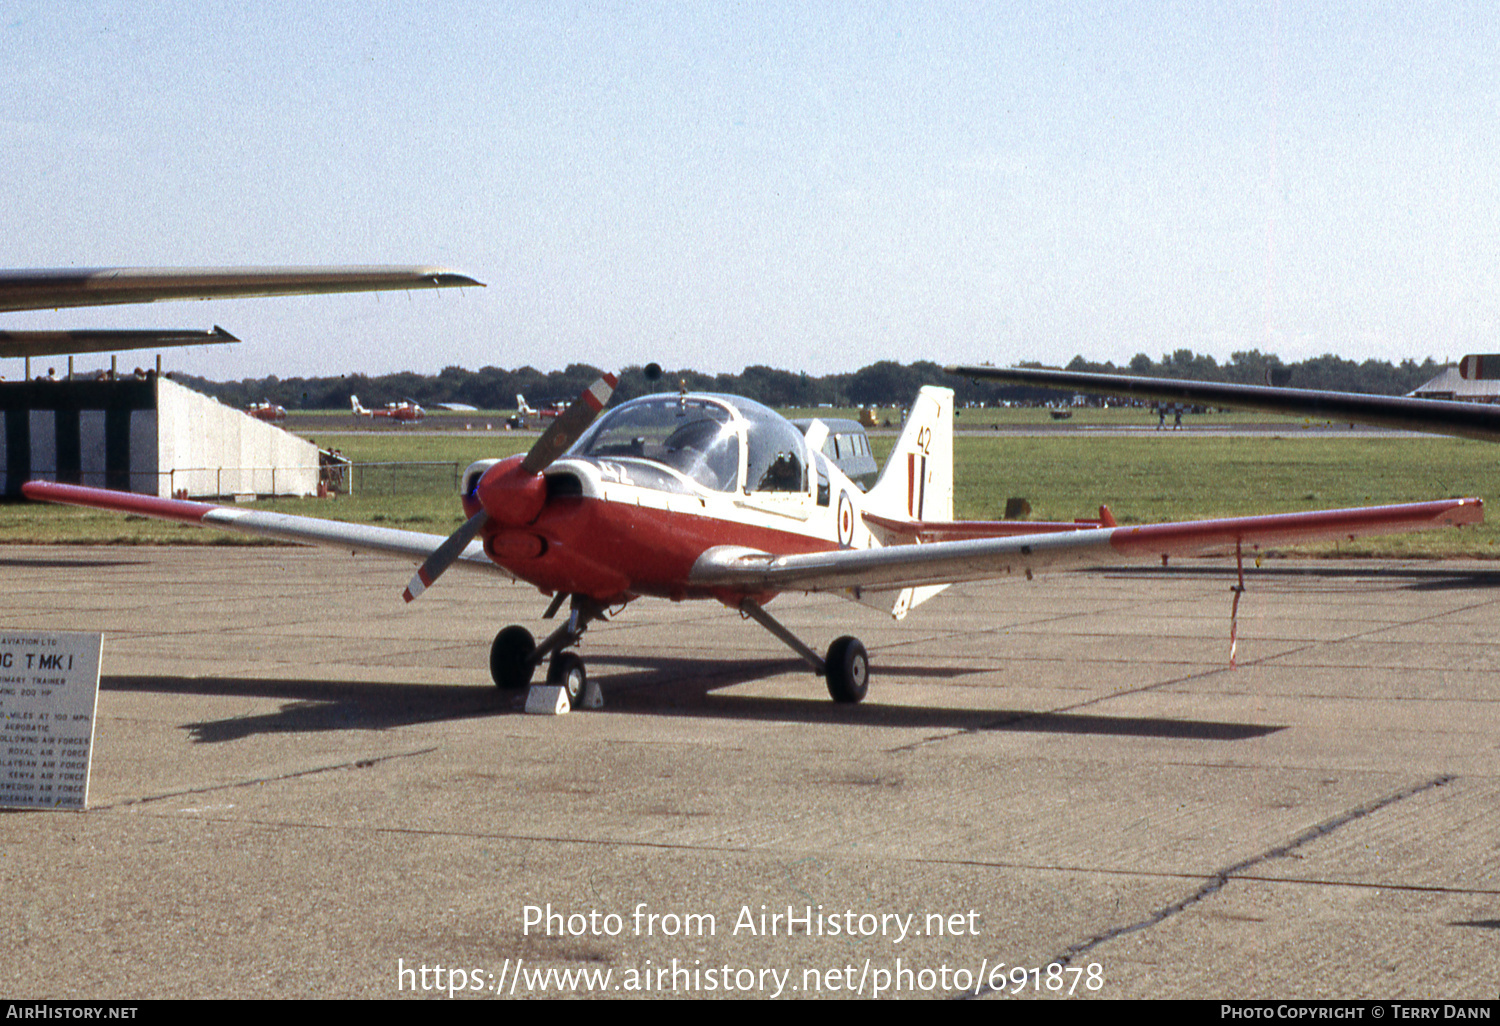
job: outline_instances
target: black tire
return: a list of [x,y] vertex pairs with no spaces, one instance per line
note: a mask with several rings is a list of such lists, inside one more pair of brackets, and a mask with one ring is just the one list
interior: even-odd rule
[[536,647],[534,639],[529,631],[518,625],[511,625],[501,630],[493,641],[490,656],[490,669],[493,681],[499,687],[506,690],[519,690],[529,686],[536,665],[531,660]]
[[566,691],[570,705],[574,708],[581,708],[586,684],[586,676],[583,660],[575,652],[562,652],[554,656],[549,666],[547,678],[549,684],[563,686]]
[[868,658],[865,648],[857,638],[846,636],[836,639],[828,650],[825,673],[830,694],[835,701],[849,704],[861,702],[868,690],[869,676]]

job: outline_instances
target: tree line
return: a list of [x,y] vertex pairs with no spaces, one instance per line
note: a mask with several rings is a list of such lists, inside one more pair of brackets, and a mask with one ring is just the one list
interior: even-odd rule
[[[220,383],[175,372],[174,378],[227,404],[241,406],[268,400],[292,410],[347,409],[351,393],[367,407],[409,399],[427,407],[456,402],[491,410],[515,409],[517,394],[523,394],[534,408],[551,401],[571,401],[600,375],[600,368],[574,363],[562,370],[544,372],[528,366],[510,370],[489,366],[473,371],[450,365],[434,376],[405,372],[375,376],[354,373],[335,377],[263,377]],[[678,387],[746,396],[773,407],[856,406],[899,406],[908,403],[922,385],[937,384],[955,389],[958,404],[1042,401],[1058,398],[1059,392],[992,382],[975,382],[946,374],[938,363],[880,361],[855,371],[818,377],[759,365],[747,367],[739,374],[707,374],[685,368],[648,374],[646,367],[630,366],[621,373],[616,401]],[[1180,349],[1157,360],[1140,353],[1123,366],[1074,358],[1065,369],[1383,394],[1405,394],[1439,373],[1444,366],[1429,358],[1420,363],[1407,359],[1398,364],[1375,360],[1353,361],[1330,354],[1291,364],[1256,350],[1235,353],[1222,365],[1212,357]]]

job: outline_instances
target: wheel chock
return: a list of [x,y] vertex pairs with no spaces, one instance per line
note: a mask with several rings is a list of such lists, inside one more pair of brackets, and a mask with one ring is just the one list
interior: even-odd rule
[[599,709],[603,707],[604,703],[602,690],[597,682],[590,680],[586,682],[581,704],[582,708],[593,709]]
[[552,715],[561,715],[569,713],[571,708],[565,687],[559,685],[533,684],[529,689],[524,712],[531,714]]

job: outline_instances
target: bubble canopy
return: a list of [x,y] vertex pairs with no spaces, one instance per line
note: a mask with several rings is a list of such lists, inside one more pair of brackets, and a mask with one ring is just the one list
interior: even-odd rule
[[603,414],[568,452],[567,456],[603,460],[640,460],[669,467],[704,489],[720,492],[804,492],[808,486],[808,454],[802,434],[783,417],[759,403],[741,397],[714,395],[662,395],[639,397]]

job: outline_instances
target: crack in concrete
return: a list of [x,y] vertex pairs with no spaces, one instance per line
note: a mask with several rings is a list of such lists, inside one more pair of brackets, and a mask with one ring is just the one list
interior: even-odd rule
[[[1272,859],[1282,857],[1351,823],[1380,811],[1396,803],[1449,784],[1458,778],[1453,775],[1443,775],[1410,786],[1379,799],[1355,807],[1305,830],[1284,844],[1266,850],[1216,872],[1195,892],[1165,906],[1137,921],[1108,930],[1070,946],[1061,953],[1047,960],[1045,964],[1057,963],[1066,967],[1075,959],[1117,938],[1155,926],[1218,893],[1234,878],[1245,879],[1245,871]],[[968,998],[1002,991],[982,985],[962,996]]]
[[158,794],[129,798],[106,805],[90,806],[88,811],[101,811],[173,799],[277,782],[342,770],[367,769],[384,762],[429,754],[438,750],[436,746],[423,749],[355,760],[343,763],[300,770],[277,775]]

